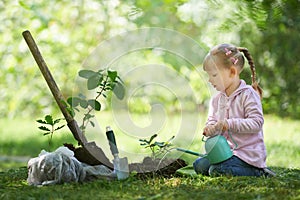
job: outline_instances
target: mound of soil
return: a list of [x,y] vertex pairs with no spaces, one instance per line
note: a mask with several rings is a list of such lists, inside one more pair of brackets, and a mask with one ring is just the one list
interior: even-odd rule
[[169,177],[173,176],[177,170],[183,167],[187,166],[187,164],[184,160],[180,159],[166,159],[166,158],[162,160],[160,159],[153,159],[150,157],[145,157],[142,163],[133,163],[129,164],[129,168],[130,172],[136,171],[137,173],[137,177],[142,178],[152,177],[156,176]]

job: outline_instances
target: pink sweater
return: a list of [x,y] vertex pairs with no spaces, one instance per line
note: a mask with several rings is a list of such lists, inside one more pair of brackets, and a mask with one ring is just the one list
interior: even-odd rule
[[[229,126],[229,130],[231,133],[238,146],[232,153],[249,164],[259,168],[266,168],[266,150],[263,135],[263,125],[264,121],[262,107],[260,98],[256,91],[252,87],[246,84],[242,79],[239,88],[228,97],[224,92],[220,92],[212,98],[208,116],[207,125],[212,125],[221,120],[227,120]],[[235,147],[228,134],[226,131],[223,135],[227,140],[232,149]]]

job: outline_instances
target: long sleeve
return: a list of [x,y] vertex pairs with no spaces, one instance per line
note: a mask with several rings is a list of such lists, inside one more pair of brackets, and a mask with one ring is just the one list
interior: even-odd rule
[[[240,103],[237,107],[237,109],[233,109],[229,113],[230,117],[227,121],[229,125],[229,129],[236,133],[257,133],[262,129],[264,121],[262,108],[261,104],[260,99],[256,92],[251,90],[248,90],[244,92],[244,93],[241,97]],[[242,114],[244,116],[239,116]]]
[[206,124],[207,125],[214,125],[218,120],[216,116],[217,109],[218,109],[215,105],[216,98],[212,98],[210,101],[209,109],[208,114],[208,118]]

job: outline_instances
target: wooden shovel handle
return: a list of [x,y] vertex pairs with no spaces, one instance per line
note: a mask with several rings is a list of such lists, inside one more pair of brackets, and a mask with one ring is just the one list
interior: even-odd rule
[[86,137],[83,135],[77,123],[71,115],[66,108],[65,103],[64,105],[65,100],[57,85],[48,68],[46,63],[43,58],[31,34],[28,30],[27,30],[22,33],[22,34],[33,56],[49,87],[59,107],[65,118],[72,133],[75,138],[79,143],[79,144],[83,144],[87,143]]

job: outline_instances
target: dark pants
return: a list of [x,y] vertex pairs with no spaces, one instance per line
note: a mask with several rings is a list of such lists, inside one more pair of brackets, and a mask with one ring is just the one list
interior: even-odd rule
[[197,174],[207,175],[214,176],[226,175],[235,176],[260,176],[264,175],[263,169],[258,168],[248,164],[237,157],[236,156],[232,156],[231,158],[220,163],[216,164],[210,164],[209,160],[206,158],[199,158],[193,163],[194,169]]

